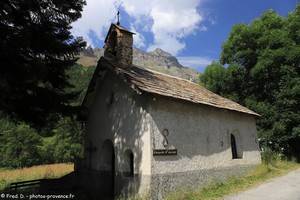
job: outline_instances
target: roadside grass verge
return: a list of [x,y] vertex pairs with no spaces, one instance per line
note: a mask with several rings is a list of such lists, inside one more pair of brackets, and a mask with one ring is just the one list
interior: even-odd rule
[[62,163],[60,164],[52,164],[35,166],[26,168],[16,169],[5,169],[1,168],[0,171],[0,191],[4,189],[10,185],[8,184],[15,182],[31,180],[47,178],[58,178],[67,174],[73,171],[74,167],[73,164]]
[[223,182],[218,182],[212,183],[205,187],[198,190],[189,190],[191,191],[185,190],[179,191],[172,193],[168,196],[167,196],[166,200],[217,200],[227,195],[243,191],[264,182],[269,179],[286,174],[291,171],[300,168],[300,164],[293,162],[281,160],[278,160],[271,163],[273,164],[261,164],[251,171],[246,175],[242,177],[232,177]]

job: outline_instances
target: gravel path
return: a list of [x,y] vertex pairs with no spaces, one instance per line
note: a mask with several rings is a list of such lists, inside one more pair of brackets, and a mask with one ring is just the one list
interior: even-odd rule
[[293,171],[284,176],[276,178],[273,179],[268,182],[246,191],[233,195],[225,197],[224,200],[300,200],[300,169]]

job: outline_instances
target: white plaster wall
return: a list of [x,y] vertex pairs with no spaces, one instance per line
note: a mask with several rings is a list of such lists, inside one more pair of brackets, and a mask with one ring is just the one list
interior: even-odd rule
[[[103,161],[103,156],[105,152],[102,151],[103,142],[108,139],[114,143],[115,151],[115,167],[117,173],[123,172],[126,167],[124,156],[127,149],[131,149],[134,155],[134,173],[142,175],[150,175],[151,171],[150,127],[148,122],[149,118],[146,110],[146,104],[144,98],[129,88],[126,83],[120,80],[108,72],[103,80],[98,82],[94,101],[90,109],[86,144],[92,143],[97,149],[92,155],[92,169],[97,170],[106,170],[107,167]],[[113,92],[114,100],[112,104],[109,103]],[[89,164],[89,156],[86,152],[87,164]]]
[[[172,173],[205,169],[210,169],[234,166],[235,165],[252,165],[260,163],[261,161],[258,145],[256,142],[256,125],[255,118],[252,116],[222,109],[219,109],[199,104],[194,104],[170,98],[156,96],[152,101],[149,111],[152,119],[151,130],[152,149],[164,149],[162,144],[163,138],[161,131],[165,128],[169,130],[168,140],[170,149],[175,148],[179,151],[177,156],[152,156],[152,174],[157,174]],[[233,131],[236,136],[238,150],[242,151],[243,155],[242,159],[232,159],[230,135]]]
[[[125,187],[121,181],[116,182],[118,188],[134,188],[141,194],[148,191],[150,186],[159,183],[153,180],[151,175],[157,175],[200,170],[225,168],[227,167],[252,165],[260,163],[260,155],[256,138],[256,126],[254,117],[246,114],[216,108],[199,104],[195,104],[170,98],[152,95],[146,93],[139,95],[126,84],[114,75],[107,71],[105,78],[97,83],[94,102],[90,107],[87,136],[86,147],[91,143],[97,150],[90,155],[86,153],[86,165],[89,166],[91,159],[91,168],[98,171],[104,171],[110,169],[105,162],[105,153],[103,150],[103,144],[107,139],[114,143],[116,176],[119,177],[125,169],[128,169],[124,157],[127,149],[131,149],[134,155],[134,173],[139,175],[133,178],[120,178],[126,183]],[[162,129],[169,129],[169,134],[168,139],[170,147],[178,149],[178,155],[174,156],[153,156],[153,149],[163,149],[162,141],[163,137],[161,133]],[[243,158],[234,160],[232,158],[230,139],[230,133],[234,133],[237,141],[238,149],[243,152]],[[113,92],[114,99],[111,105],[109,102]]]

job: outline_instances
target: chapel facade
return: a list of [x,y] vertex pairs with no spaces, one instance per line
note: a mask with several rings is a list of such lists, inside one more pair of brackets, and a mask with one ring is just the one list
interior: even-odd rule
[[77,170],[83,184],[91,195],[91,199],[112,199],[118,196],[126,197],[132,195],[148,196],[152,199],[162,199],[170,192],[183,188],[201,187],[213,180],[223,180],[229,176],[242,174],[261,162],[256,129],[256,119],[259,115],[245,107],[211,92],[203,87],[192,82],[143,68],[132,64],[133,33],[118,24],[112,24],[105,40],[105,50],[104,55],[99,61],[82,105],[82,113],[85,113],[87,125],[85,139],[85,154],[81,164],[77,166]]

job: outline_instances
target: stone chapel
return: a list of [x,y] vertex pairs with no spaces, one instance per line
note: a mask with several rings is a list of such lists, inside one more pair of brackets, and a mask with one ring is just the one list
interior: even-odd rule
[[136,66],[132,64],[133,38],[133,33],[118,24],[111,24],[105,40],[104,56],[100,58],[82,105],[82,114],[86,123],[85,146],[85,152],[84,159],[76,166],[76,170],[80,177],[80,182],[89,192],[91,199],[113,199],[119,196],[127,197],[133,195],[147,196],[153,199],[162,199],[170,192],[183,188],[190,188],[203,186],[212,180],[222,180],[229,176],[240,175],[261,162],[260,152],[257,139],[256,120],[258,114],[228,99],[222,97],[193,82]]

